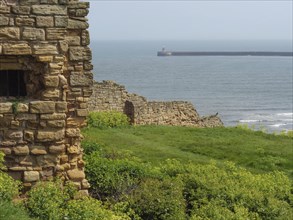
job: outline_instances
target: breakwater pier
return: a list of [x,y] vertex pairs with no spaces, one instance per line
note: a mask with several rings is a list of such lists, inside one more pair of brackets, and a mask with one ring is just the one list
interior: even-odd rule
[[285,52],[265,51],[199,51],[195,52],[191,51],[167,51],[163,49],[162,51],[158,51],[157,54],[157,56],[287,56],[293,56],[293,52]]

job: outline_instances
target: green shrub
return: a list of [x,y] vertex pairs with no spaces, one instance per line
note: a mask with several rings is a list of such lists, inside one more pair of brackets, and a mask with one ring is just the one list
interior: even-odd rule
[[192,215],[196,219],[200,217],[204,219],[256,219],[293,219],[293,212],[291,207],[292,203],[292,192],[291,181],[282,172],[274,172],[266,174],[262,174],[256,175],[249,172],[244,169],[238,168],[233,163],[226,163],[224,168],[220,168],[215,164],[191,166],[188,174],[183,174],[182,177],[185,184],[184,194],[188,207],[188,213]]
[[131,209],[131,205],[128,198],[127,201],[119,202],[118,202],[113,205],[114,204],[110,204],[111,210],[112,210],[117,213],[117,212],[120,213],[124,213],[128,216],[133,220],[142,220],[139,215],[138,216],[132,208]]
[[146,174],[144,167],[138,160],[126,158],[115,158],[111,157],[107,158],[101,157],[101,152],[95,152],[85,157],[86,163],[86,174],[89,181],[91,185],[91,194],[96,198],[104,200],[109,199],[113,199],[117,201],[122,197],[130,192],[137,187],[141,180]]
[[82,144],[83,152],[87,155],[88,155],[96,151],[97,152],[102,152],[102,150],[103,150],[105,146],[101,144],[93,142],[83,141]]
[[106,209],[102,206],[101,202],[95,199],[91,198],[84,198],[82,199],[69,201],[67,207],[67,212],[66,219],[73,220],[130,220],[130,218],[124,214],[119,213],[118,215],[111,211]]
[[171,177],[175,177],[181,174],[183,174],[187,173],[189,169],[187,165],[182,163],[179,161],[175,159],[167,159],[167,160],[162,163],[161,163],[159,168],[162,173],[166,175]]
[[105,128],[112,128],[117,127],[128,126],[129,124],[129,119],[125,114],[118,112],[114,111],[110,111],[108,112],[90,112],[87,119],[89,128],[90,127]]
[[22,206],[13,204],[12,202],[2,201],[0,199],[0,220],[28,220],[32,219],[28,216],[28,214]]
[[[0,197],[0,201],[10,201],[15,197],[17,196],[19,192],[19,188],[20,184],[18,181],[16,181],[11,177],[5,173],[0,170]],[[2,169],[4,168],[3,163],[4,159],[4,156],[2,152],[0,152],[0,169],[2,168]]]
[[75,191],[72,185],[68,185],[63,187],[60,181],[54,182],[41,182],[39,183],[29,191],[26,206],[31,216],[39,218],[43,220],[49,219],[53,219],[55,220],[59,219],[63,219],[63,217],[66,212],[66,207],[67,203],[73,196]]
[[130,199],[132,208],[142,219],[163,220],[181,220],[186,219],[185,214],[185,204],[184,199],[182,194],[183,190],[182,183],[177,179],[166,178],[161,181],[154,179],[148,179],[142,183],[140,185],[132,194]]

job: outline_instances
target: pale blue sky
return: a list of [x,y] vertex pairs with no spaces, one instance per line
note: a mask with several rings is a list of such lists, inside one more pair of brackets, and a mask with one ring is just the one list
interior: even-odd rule
[[292,0],[282,1],[283,0],[267,1],[199,1],[108,1],[92,0],[90,10],[89,19],[91,35],[91,40],[219,40],[226,39],[243,40],[265,39],[269,40],[292,39]]

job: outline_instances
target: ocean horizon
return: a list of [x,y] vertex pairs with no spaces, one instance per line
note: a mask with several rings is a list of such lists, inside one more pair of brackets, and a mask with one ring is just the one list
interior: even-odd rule
[[240,124],[246,124],[250,127],[257,129],[264,129],[270,132],[288,130],[292,130],[293,122],[292,104],[293,98],[292,92],[293,64],[292,57],[233,56],[213,56],[203,57],[199,56],[165,57],[158,57],[157,52],[164,48],[174,51],[281,51],[288,52],[292,51],[292,41],[259,41],[167,41],[132,41],[92,41],[90,45],[93,53],[94,77],[95,81],[113,80],[120,84],[124,85],[129,92],[139,94],[150,100],[168,101],[173,100],[183,100],[192,102],[201,116],[218,113],[226,126],[234,126]]

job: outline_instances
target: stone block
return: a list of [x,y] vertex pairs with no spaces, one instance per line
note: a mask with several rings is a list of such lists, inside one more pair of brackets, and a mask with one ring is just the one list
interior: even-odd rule
[[8,6],[1,6],[0,9],[0,14],[9,14],[10,12],[10,7]]
[[80,137],[80,129],[76,128],[70,128],[66,129],[66,137]]
[[55,16],[55,27],[67,27],[68,23],[68,17],[66,16]]
[[24,174],[24,182],[32,182],[39,181],[40,179],[40,175],[38,171],[25,171]]
[[43,4],[58,4],[58,0],[40,0],[40,3]]
[[37,119],[37,115],[35,114],[23,113],[19,113],[16,115],[16,119],[20,121],[36,121]]
[[41,114],[40,118],[43,120],[62,120],[66,119],[66,114],[62,113],[56,113],[52,114]]
[[35,4],[39,4],[39,0],[18,0],[20,6],[21,5],[28,5],[29,6]]
[[14,167],[9,167],[8,170],[11,171],[24,171],[28,169],[26,167],[16,166],[12,166]]
[[80,17],[86,17],[88,15],[89,11],[88,9],[76,9],[75,14],[75,16]]
[[82,189],[89,189],[90,187],[90,186],[89,182],[85,179],[83,180],[82,181]]
[[48,127],[57,128],[61,128],[65,127],[65,120],[51,120],[53,121],[48,121],[47,124]]
[[56,102],[56,110],[58,113],[62,113],[67,112],[67,102]]
[[67,15],[67,7],[62,5],[33,5],[32,8],[32,13],[39,15]]
[[35,20],[34,18],[24,17],[17,17],[15,20],[15,24],[18,26],[34,26],[35,24]]
[[70,47],[69,50],[69,59],[72,61],[84,61],[91,60],[92,58],[91,50],[87,47],[80,47],[76,46],[78,47]]
[[43,98],[48,100],[49,98],[49,100],[57,98],[61,97],[60,96],[60,90],[58,89],[45,89],[47,90],[43,91],[42,96]]
[[20,155],[29,155],[29,147],[27,146],[15,146],[17,147],[13,147],[14,154],[19,156]]
[[67,163],[69,159],[68,160],[68,155],[64,154],[66,155],[61,155],[60,158],[60,163],[63,164]]
[[48,87],[54,87],[54,88],[58,87],[59,83],[59,77],[57,76],[45,76],[43,81],[45,86]]
[[9,18],[4,16],[0,15],[0,26],[7,26],[9,23]]
[[12,103],[0,103],[0,114],[8,113],[12,113],[13,111],[12,107]]
[[72,74],[70,76],[70,85],[73,86],[91,86],[93,82],[93,79],[92,78],[78,72],[72,72]]
[[30,150],[31,154],[36,155],[46,155],[47,153],[46,148],[43,146],[32,146]]
[[76,169],[75,170],[71,170],[67,171],[68,176],[70,180],[75,181],[83,181],[81,180],[85,179],[85,175],[84,171]]
[[28,130],[24,130],[24,140],[29,142],[33,142],[34,140],[34,131]]
[[87,29],[89,27],[89,23],[88,25],[87,21],[76,20],[74,19],[69,19],[68,22],[68,29],[78,29],[76,30]]
[[20,31],[18,27],[0,27],[0,40],[19,40],[20,38]]
[[68,6],[69,9],[84,9],[89,8],[90,4],[89,6],[89,2],[71,2]]
[[30,7],[28,6],[12,6],[12,13],[20,15],[28,15],[30,12]]
[[69,46],[80,46],[81,42],[81,38],[78,36],[66,36],[65,39],[67,42]]
[[90,44],[90,36],[88,31],[87,30],[83,30],[85,31],[82,31],[82,36],[81,34],[82,38],[82,45],[84,45],[85,46]]
[[28,112],[29,108],[27,104],[22,103],[18,103],[17,107],[16,108],[16,112],[19,113],[24,113]]
[[51,16],[37,16],[36,19],[36,26],[39,27],[54,27],[54,18]]
[[[49,152],[52,154],[60,154],[65,153],[65,145],[63,144],[59,145],[53,145],[49,147]],[[66,163],[68,161],[68,157],[67,159]]]
[[67,41],[63,40],[61,41],[59,41],[59,47],[61,52],[63,53],[67,53],[68,51],[69,46],[68,45]]
[[3,54],[8,55],[28,55],[32,54],[31,48],[28,44],[24,43],[15,43],[11,44],[7,44],[3,45]]
[[23,138],[23,133],[22,131],[14,130],[7,130],[5,133],[5,137],[12,140],[19,141]]
[[67,147],[67,152],[70,154],[80,154],[81,152],[81,151],[80,147],[76,145],[72,145],[72,146]]
[[52,62],[53,60],[53,56],[52,56],[40,55],[42,56],[38,56],[37,59],[39,62]]
[[20,126],[20,122],[18,121],[12,120],[11,123],[11,128],[16,129]]
[[42,29],[36,28],[26,27],[23,29],[22,38],[22,39],[27,40],[45,40],[45,31]]
[[89,111],[88,109],[77,109],[76,112],[77,116],[82,117],[86,117],[88,115]]
[[37,140],[41,142],[45,142],[56,141],[64,139],[65,135],[65,131],[64,130],[60,130],[54,131],[55,130],[49,131],[43,131],[39,130],[38,132],[37,130]]
[[32,101],[30,104],[30,112],[33,113],[54,113],[55,111],[55,103],[52,101]]
[[55,44],[42,43],[34,45],[33,44],[34,54],[39,55],[56,55],[60,54],[58,52],[57,45]]
[[12,140],[6,140],[4,141],[0,141],[0,146],[11,147],[16,145],[16,141]]
[[66,122],[67,126],[67,127],[74,128],[80,127],[84,122],[84,120],[79,118],[68,118]]
[[46,38],[47,36],[47,40],[62,40],[64,39],[67,32],[66,29],[60,28],[56,29],[58,28],[48,28],[46,32],[47,33]]

